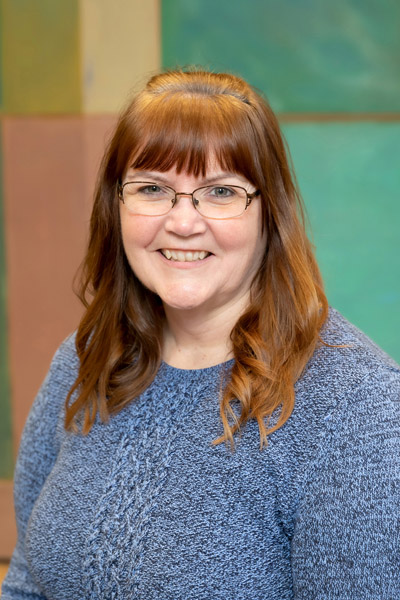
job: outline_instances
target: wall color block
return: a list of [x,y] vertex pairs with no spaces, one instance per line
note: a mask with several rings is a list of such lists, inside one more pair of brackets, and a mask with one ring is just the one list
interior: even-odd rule
[[82,118],[83,132],[82,130],[85,153],[84,158],[85,180],[85,190],[84,197],[88,203],[88,212],[91,208],[99,169],[102,157],[110,139],[117,121],[117,115],[108,114],[110,115],[88,115]]
[[83,74],[83,110],[88,113],[110,113],[121,110],[132,90],[142,87],[143,83],[153,74],[160,69],[160,15],[158,0],[116,0],[112,2],[108,0],[81,0],[81,39]]
[[68,113],[79,112],[81,104],[79,41],[79,0],[58,1],[50,0],[1,0],[2,19],[3,75],[3,109],[8,113],[19,114]]
[[14,514],[12,481],[0,481],[0,529],[1,533],[0,540],[0,561],[8,560],[14,548],[16,540],[16,526]]
[[25,419],[37,391],[47,371],[53,354],[66,335],[77,328],[82,308],[72,289],[72,282],[84,255],[95,183],[100,160],[115,122],[115,116],[94,116],[90,117],[54,117],[50,118],[26,117],[8,117],[4,119],[3,145],[5,153],[4,172],[6,249],[7,253],[9,353],[10,376],[13,383],[12,402],[15,447],[18,443]]
[[318,257],[323,273],[330,302],[400,362],[400,237],[399,233],[400,213],[400,123],[372,123],[306,123],[285,125],[284,129],[291,151],[302,194],[307,207]]
[[162,0],[163,51],[163,65],[170,68],[176,65],[199,64],[218,70],[227,70],[240,74],[267,94],[274,109],[281,112],[348,112],[400,111],[400,3],[396,0],[335,0],[220,0]]
[[30,405],[48,368],[53,353],[64,337],[75,329],[81,310],[72,290],[72,280],[82,258],[89,215],[88,203],[85,198],[84,149],[81,117],[39,119],[9,117],[4,120],[4,181],[8,292],[9,342],[9,359],[13,398],[14,441],[16,445]]

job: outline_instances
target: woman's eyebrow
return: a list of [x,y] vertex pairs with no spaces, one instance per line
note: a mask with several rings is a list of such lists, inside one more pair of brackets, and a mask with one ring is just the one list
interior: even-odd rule
[[246,180],[238,174],[227,172],[222,172],[210,177],[206,177],[203,181],[205,184],[218,182],[222,179],[226,179],[230,178],[239,179],[241,182]]
[[167,182],[167,177],[164,177],[162,173],[156,173],[149,171],[145,171],[139,170],[141,171],[135,171],[132,173],[127,172],[127,177],[131,177],[140,178],[143,180],[159,180]]

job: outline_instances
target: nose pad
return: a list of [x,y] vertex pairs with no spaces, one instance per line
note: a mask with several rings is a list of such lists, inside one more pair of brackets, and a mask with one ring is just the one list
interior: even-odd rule
[[[192,193],[183,193],[185,192],[180,193],[176,192],[175,199],[173,203],[173,212],[177,213],[182,206],[182,210],[185,208],[189,209],[191,213],[189,202],[185,201],[185,196],[189,200],[192,206],[196,210],[196,214],[200,214],[197,209],[199,204],[199,200],[194,197]],[[183,200],[180,198],[183,197]]]
[[175,198],[173,203],[173,207],[175,207],[178,203],[181,196],[191,197],[190,198],[191,202],[194,208],[197,210],[197,206],[199,205],[199,200],[196,199],[193,195],[193,193],[177,192],[176,191]]

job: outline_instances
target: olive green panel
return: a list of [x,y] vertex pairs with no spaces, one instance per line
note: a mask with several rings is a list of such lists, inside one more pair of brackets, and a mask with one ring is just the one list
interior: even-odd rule
[[241,75],[267,94],[274,109],[281,112],[327,112],[346,111],[351,112],[400,111],[400,0],[162,0],[162,44],[163,66],[169,68],[191,64],[203,65],[218,70],[227,70]]
[[329,302],[400,362],[400,168],[400,122],[395,123],[299,124],[284,125],[284,129],[290,148],[301,191],[306,204],[319,260],[325,280]]
[[1,146],[0,148],[0,479],[6,479],[12,476],[13,466],[12,433],[9,380],[7,342],[6,296],[5,248],[4,236],[3,202],[2,165]]
[[79,0],[1,0],[2,20],[3,70],[3,110],[8,113],[19,114],[64,113],[79,112],[81,108],[81,93],[79,43]]
[[0,112],[3,108],[3,45],[1,40],[3,39],[3,24],[2,5],[0,1]]

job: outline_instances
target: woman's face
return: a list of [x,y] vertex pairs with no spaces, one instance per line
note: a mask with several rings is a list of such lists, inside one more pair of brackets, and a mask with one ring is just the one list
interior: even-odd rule
[[[257,197],[240,217],[223,220],[206,219],[194,208],[190,196],[179,196],[176,204],[168,214],[161,216],[146,216],[131,214],[124,203],[120,201],[120,213],[123,244],[127,258],[132,269],[141,282],[160,297],[166,309],[186,310],[201,309],[207,312],[230,309],[240,314],[248,304],[250,285],[264,254],[266,241],[261,232],[261,199]],[[211,164],[205,177],[197,177],[183,173],[178,174],[175,169],[163,172],[128,169],[124,181],[147,181],[170,186],[178,192],[191,192],[196,188],[213,183],[243,186],[250,194],[256,189],[240,175],[222,172],[218,166]]]

